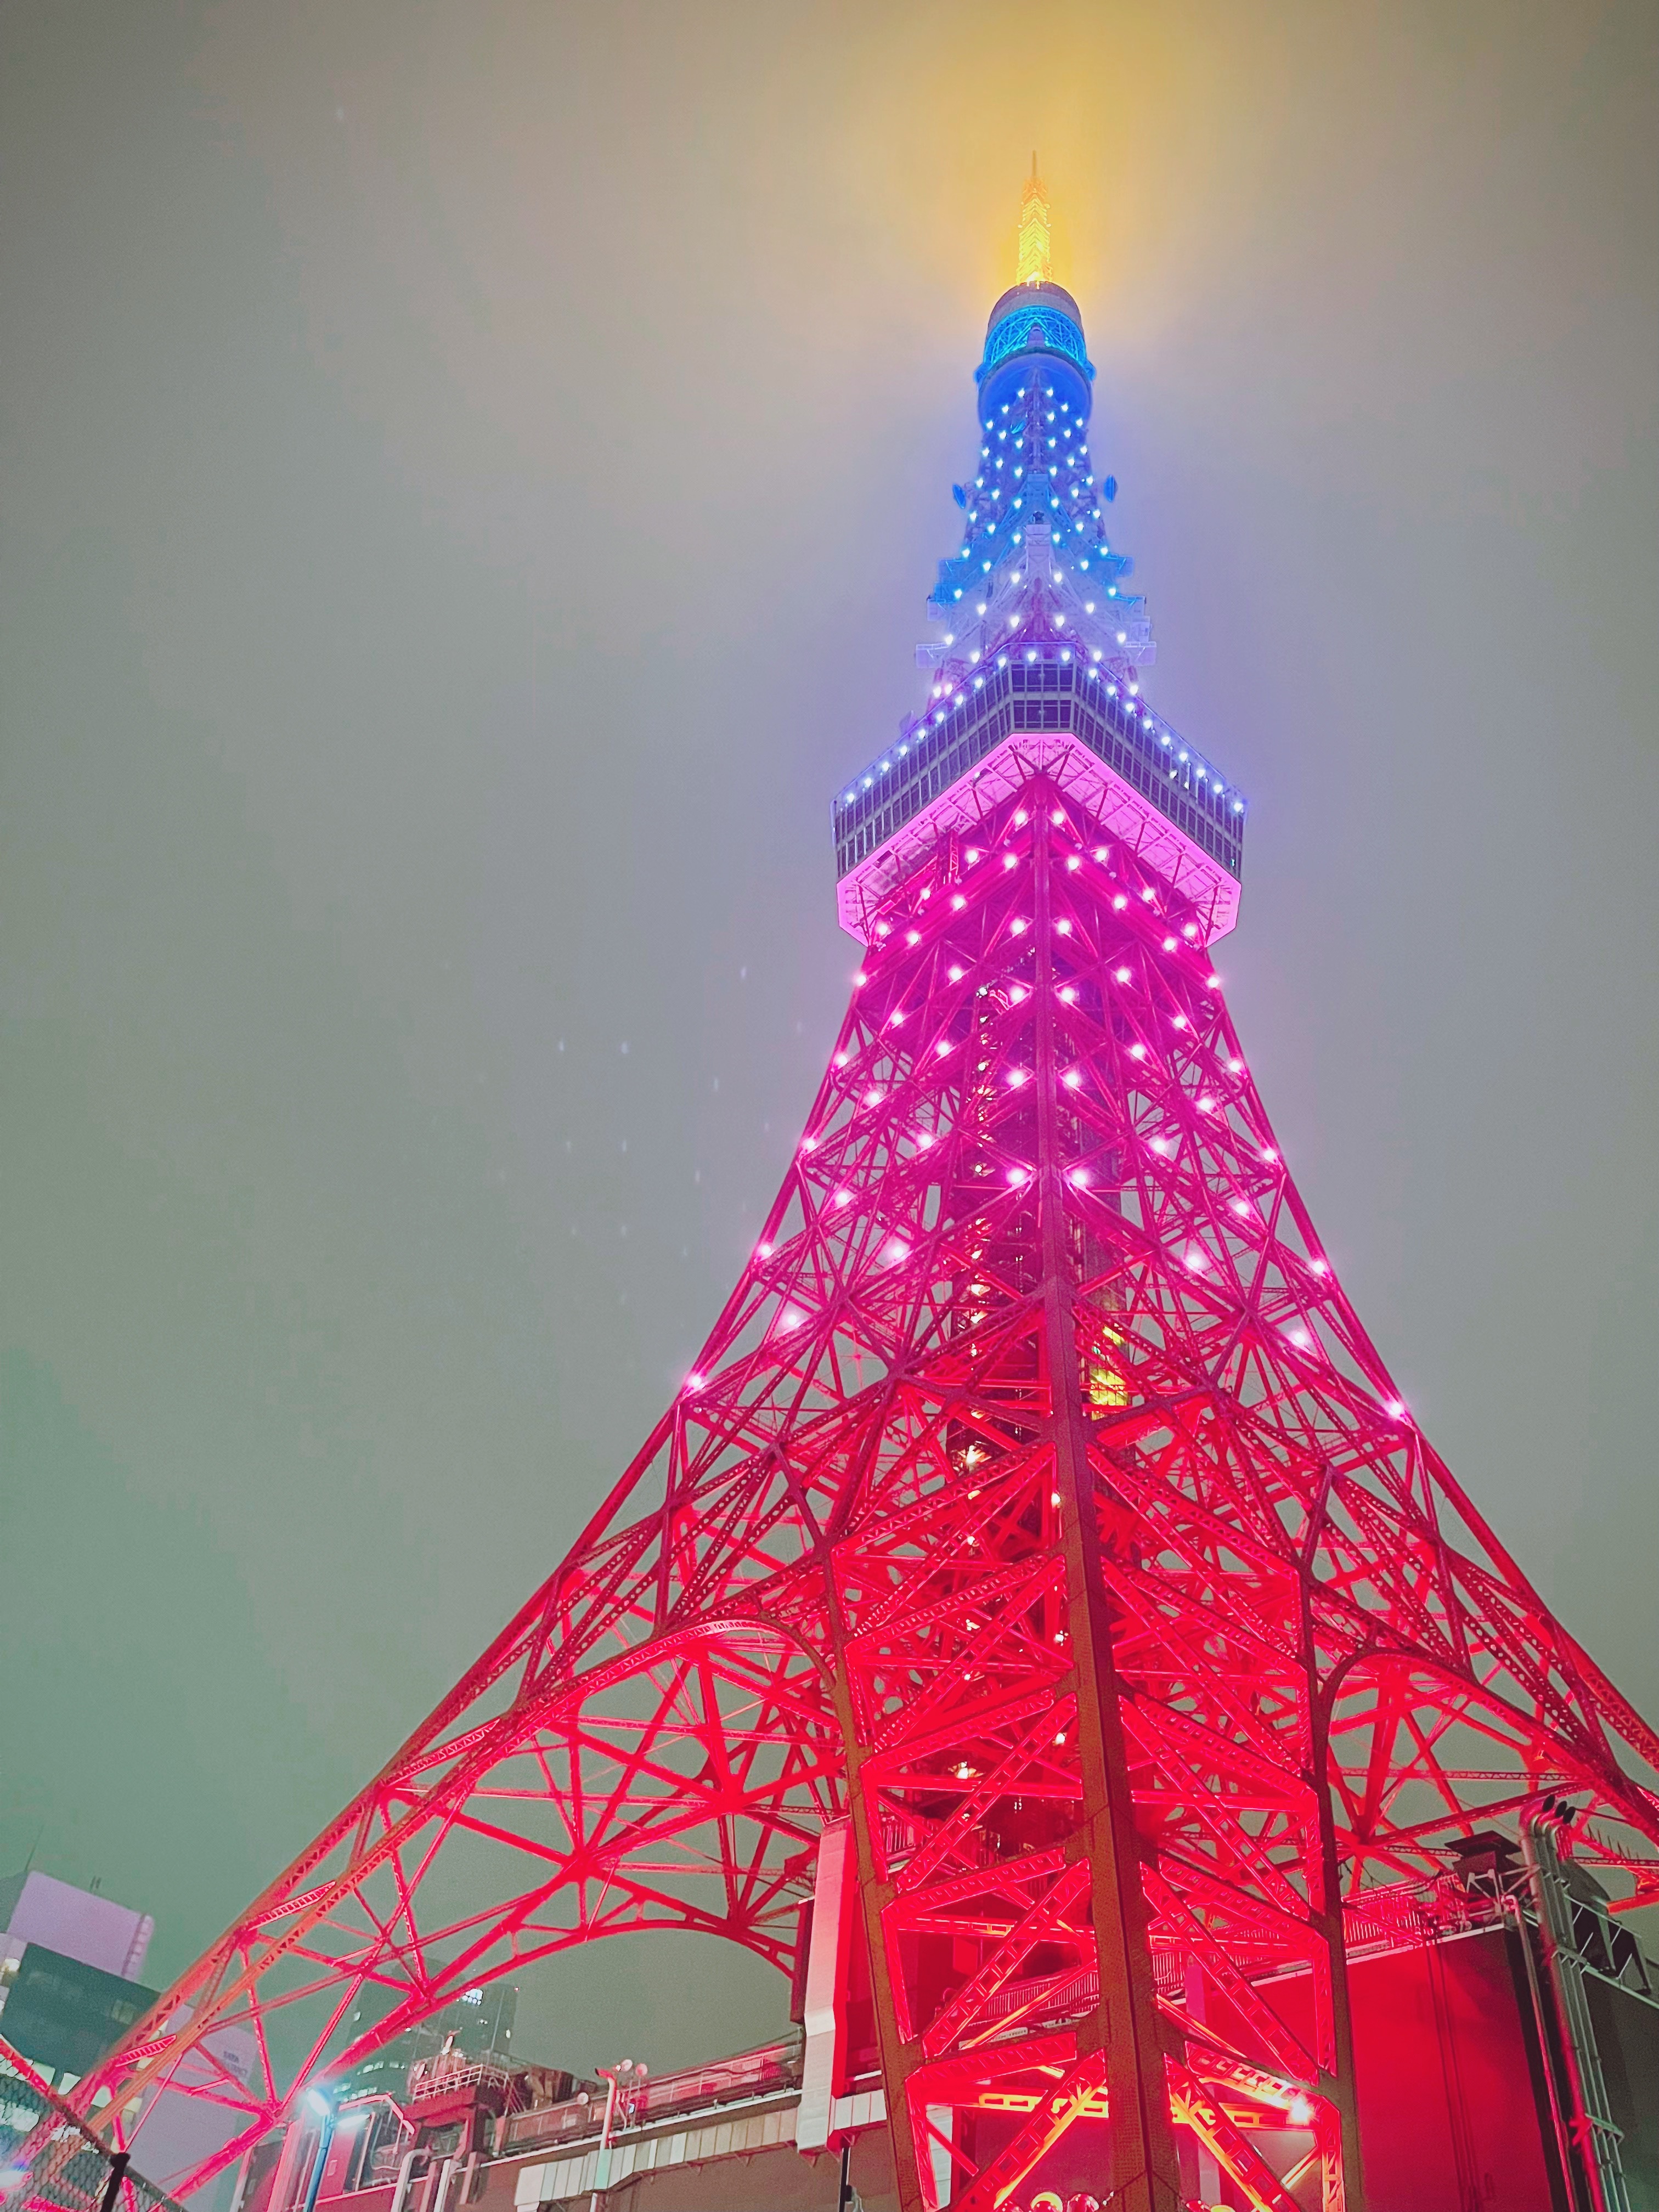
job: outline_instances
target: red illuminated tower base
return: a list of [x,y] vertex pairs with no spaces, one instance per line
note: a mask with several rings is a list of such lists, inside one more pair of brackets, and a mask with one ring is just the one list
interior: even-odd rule
[[[81,2094],[118,2131],[165,2088],[221,2103],[228,2165],[280,2121],[302,2088],[477,1983],[616,1932],[672,1926],[737,1941],[805,1982],[803,2146],[833,2139],[860,2043],[878,2059],[903,2208],[986,2212],[1047,2187],[1149,2212],[1195,2202],[1358,2212],[1366,2149],[1348,1955],[1412,1944],[1526,1832],[1538,1880],[1515,1911],[1526,1959],[1558,2006],[1548,2083],[1577,2203],[1630,2204],[1595,2050],[1571,2031],[1577,1906],[1591,1867],[1615,1910],[1659,1898],[1659,1741],[1544,1607],[1420,1435],[1335,1279],[1277,1146],[1211,962],[1237,908],[1243,802],[1145,702],[1146,620],[1109,544],[1086,444],[1091,382],[1075,303],[1039,272],[994,311],[980,380],[981,446],[959,552],[942,570],[929,704],[836,808],[843,918],[868,948],[832,1060],[763,1237],[690,1379],[568,1556],[465,1680],[323,1836],[181,1980]],[[383,2015],[354,2042],[342,2025],[367,2000]],[[243,2030],[246,2078],[216,2058]]]

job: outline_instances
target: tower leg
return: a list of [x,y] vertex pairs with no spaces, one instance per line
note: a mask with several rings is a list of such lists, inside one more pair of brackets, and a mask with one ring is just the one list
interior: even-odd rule
[[1060,1074],[1055,1051],[1050,909],[1051,846],[1044,838],[1035,846],[1038,1174],[1046,1347],[1054,1425],[1055,1489],[1060,1498],[1070,1645],[1076,1681],[1084,1821],[1074,1843],[1088,1855],[1100,1994],[1095,2015],[1079,2028],[1079,2059],[1101,2053],[1111,2131],[1113,2182],[1123,2212],[1178,2212],[1181,2198],[1162,2031],[1154,1990],[1148,1929],[1101,1556],[1101,1516],[1090,1458],[1073,1296],[1075,1271],[1067,1246],[1057,1103]]
[[1323,2154],[1322,2212],[1366,2212],[1353,2049],[1352,2016],[1342,1909],[1340,1858],[1331,1796],[1329,1710],[1340,1680],[1340,1674],[1316,1691],[1317,1667],[1312,1632],[1309,1580],[1304,1568],[1302,1589],[1303,1635],[1307,1679],[1310,1686],[1310,1783],[1317,1808],[1320,1863],[1321,1911],[1314,1917],[1324,1939],[1330,1991],[1330,2053],[1320,2085],[1335,2116],[1334,2138]]

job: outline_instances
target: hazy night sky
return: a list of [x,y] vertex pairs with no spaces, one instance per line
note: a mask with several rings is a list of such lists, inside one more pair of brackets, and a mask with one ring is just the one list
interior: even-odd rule
[[[1219,958],[1267,1105],[1345,1282],[1428,1431],[1549,1600],[1650,1716],[1659,1713],[1659,101],[1652,5],[1089,6],[172,4],[9,0],[0,33],[0,1874],[25,1859],[155,1914],[153,1978],[177,1972],[374,1768],[546,1571],[690,1364],[785,1168],[855,964],[834,919],[828,802],[919,696],[912,650],[975,447],[972,374],[1034,145],[1056,204],[1056,274],[1080,299],[1098,374],[1095,446],[1161,641],[1151,696],[1253,795],[1243,921]],[[658,2067],[775,2032],[783,1985],[741,1956],[652,1941],[567,1962],[526,2006],[525,2050],[580,2067],[633,2047]]]

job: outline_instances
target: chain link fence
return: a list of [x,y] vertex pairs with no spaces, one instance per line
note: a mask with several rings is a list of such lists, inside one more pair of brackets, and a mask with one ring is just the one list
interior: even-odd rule
[[65,2101],[47,2085],[24,2057],[0,2038],[0,2212],[179,2212],[173,2201],[131,2167],[126,2153],[113,2148],[89,2130]]

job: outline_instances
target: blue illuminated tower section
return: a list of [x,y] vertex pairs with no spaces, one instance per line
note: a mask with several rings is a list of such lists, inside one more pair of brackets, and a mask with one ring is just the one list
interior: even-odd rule
[[1014,734],[1067,731],[1110,773],[1099,787],[1110,819],[1166,872],[1176,889],[1203,907],[1205,941],[1225,933],[1236,920],[1246,808],[1244,798],[1146,702],[1140,677],[1156,653],[1145,604],[1127,585],[1134,564],[1111,544],[1106,520],[1116,481],[1097,476],[1089,440],[1094,376],[1075,300],[1046,276],[1011,287],[993,307],[977,378],[981,441],[975,477],[953,488],[965,521],[957,553],[942,562],[927,610],[943,634],[918,649],[933,679],[921,710],[904,720],[896,740],[838,797],[833,810],[842,921],[854,934],[867,938],[876,910],[912,866],[941,819],[933,804],[967,778],[975,813],[999,783],[992,759]]
[[1142,601],[1123,588],[1133,564],[1110,547],[1103,510],[1115,495],[1115,479],[1096,480],[1088,443],[1095,370],[1086,356],[1079,311],[1068,292],[1050,282],[1015,285],[998,301],[989,319],[983,358],[977,372],[981,430],[979,471],[970,485],[956,486],[968,532],[957,555],[942,563],[931,607],[947,625],[951,641],[941,648],[941,680],[968,672],[1004,647],[1028,611],[1040,609],[1103,665],[1132,685],[1155,651]]

